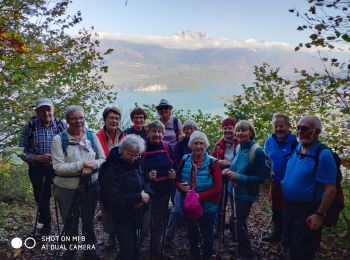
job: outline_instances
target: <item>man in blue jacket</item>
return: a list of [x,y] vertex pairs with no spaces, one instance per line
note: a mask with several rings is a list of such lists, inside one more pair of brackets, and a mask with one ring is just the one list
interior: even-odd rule
[[274,113],[272,120],[272,126],[275,132],[267,138],[265,142],[264,148],[270,159],[272,164],[273,175],[272,182],[270,189],[270,199],[272,210],[272,233],[262,238],[264,241],[272,243],[280,242],[283,235],[283,241],[285,246],[287,239],[283,227],[285,203],[283,197],[281,181],[284,177],[288,160],[297,145],[296,136],[290,132],[290,120],[287,115],[280,113]]
[[315,169],[315,157],[318,147],[322,144],[319,140],[319,135],[322,129],[320,120],[315,116],[305,116],[298,122],[297,129],[297,139],[299,143],[291,157],[288,161],[285,176],[282,182],[283,193],[286,201],[286,221],[288,236],[290,240],[290,260],[303,259],[313,259],[320,244],[323,220],[334,199],[336,191],[336,164],[333,158],[332,152],[328,149],[323,149],[320,153],[318,159],[318,165]]

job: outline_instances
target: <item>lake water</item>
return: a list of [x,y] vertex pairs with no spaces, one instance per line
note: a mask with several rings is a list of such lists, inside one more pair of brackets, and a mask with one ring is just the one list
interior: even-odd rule
[[162,98],[166,99],[176,109],[189,110],[193,112],[200,110],[205,113],[209,113],[213,115],[219,115],[224,116],[225,109],[224,106],[225,101],[221,98],[238,94],[242,92],[242,87],[223,85],[205,85],[199,89],[183,90],[175,91],[177,90],[170,91],[146,92],[127,89],[118,89],[118,95],[117,104],[122,110],[124,114],[129,115],[129,111],[134,108],[135,101],[140,107],[144,104],[149,105],[153,104],[158,105]]

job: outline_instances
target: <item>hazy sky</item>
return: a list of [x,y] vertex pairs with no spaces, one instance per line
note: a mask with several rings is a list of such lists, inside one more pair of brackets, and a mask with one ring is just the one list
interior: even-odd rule
[[190,31],[206,33],[208,37],[217,39],[240,40],[254,39],[260,41],[274,41],[287,42],[293,45],[307,39],[307,33],[299,32],[295,28],[304,21],[290,13],[288,9],[296,7],[302,12],[307,11],[307,0],[212,0],[129,0],[125,7],[125,0],[74,0],[70,8],[70,12],[81,10],[84,19],[82,25],[86,27],[94,26],[97,32],[110,32],[129,35],[160,36],[171,36],[183,31]]

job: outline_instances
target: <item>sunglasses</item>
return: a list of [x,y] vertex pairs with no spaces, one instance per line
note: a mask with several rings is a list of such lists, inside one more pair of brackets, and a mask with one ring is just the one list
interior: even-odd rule
[[303,126],[298,125],[297,127],[297,131],[304,132],[305,132],[311,129],[311,127]]
[[159,107],[158,110],[167,110],[171,107]]

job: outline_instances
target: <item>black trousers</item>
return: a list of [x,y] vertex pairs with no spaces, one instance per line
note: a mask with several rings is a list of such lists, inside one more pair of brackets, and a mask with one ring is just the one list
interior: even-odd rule
[[52,166],[41,165],[37,165],[31,164],[29,167],[29,177],[32,184],[34,196],[39,212],[39,216],[38,221],[44,224],[44,226],[49,226],[51,223],[50,205],[51,191],[51,187],[53,176],[53,171]]
[[[248,237],[247,218],[248,218],[253,202],[251,201],[245,201],[238,199],[235,200],[236,206],[237,223],[235,226],[234,219],[234,215],[232,212],[230,222],[230,228],[231,234],[234,239],[235,235],[235,232],[237,232],[237,237],[239,245],[238,244],[239,255],[242,257],[251,258],[255,257],[255,253],[252,249],[251,244]],[[234,229],[236,228],[237,230]]]
[[286,221],[287,233],[290,240],[290,259],[293,260],[301,259],[302,260],[310,260],[314,259],[315,254],[319,247],[320,241],[321,240],[322,226],[319,230],[315,231],[310,230],[306,223],[306,219],[311,215],[315,213],[319,205],[319,202],[302,203],[292,202],[286,202],[286,216],[285,214]]
[[134,260],[139,258],[139,247],[141,242],[139,237],[137,235],[137,229],[141,231],[143,220],[144,212],[142,209],[138,210],[126,210],[123,212],[124,209],[115,210],[115,208],[112,213],[113,219],[114,228],[118,241],[119,245],[119,249],[120,249],[118,254],[117,259],[124,260]]

